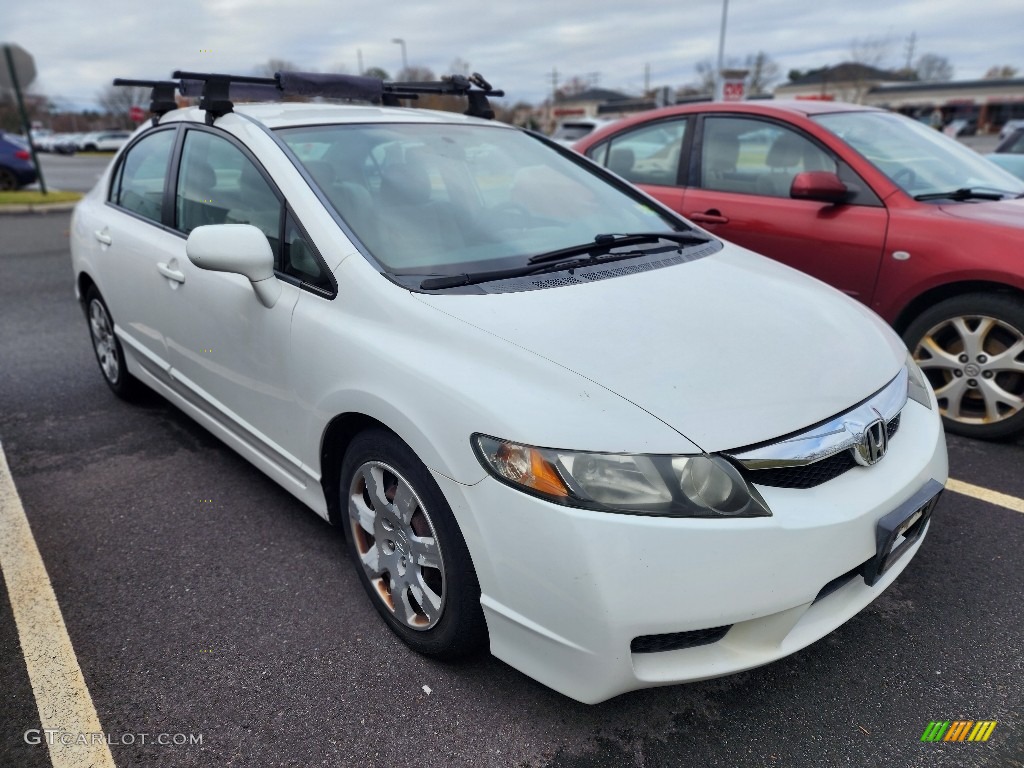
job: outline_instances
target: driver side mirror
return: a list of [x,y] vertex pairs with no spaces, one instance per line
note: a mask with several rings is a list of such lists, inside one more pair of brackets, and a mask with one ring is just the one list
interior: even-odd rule
[[845,202],[851,197],[851,192],[835,173],[824,171],[806,171],[797,174],[793,179],[790,190],[790,198],[795,199],[816,201],[836,204]]
[[244,224],[217,224],[200,226],[192,230],[186,242],[186,253],[191,262],[201,269],[239,274],[249,279],[259,301],[267,308],[272,308],[276,303],[282,291],[281,285],[274,273],[274,255],[265,234],[255,226]]

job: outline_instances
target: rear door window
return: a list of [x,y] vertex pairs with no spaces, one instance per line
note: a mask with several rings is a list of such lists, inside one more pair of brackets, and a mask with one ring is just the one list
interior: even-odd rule
[[142,217],[160,223],[162,206],[169,164],[176,133],[174,129],[155,132],[141,139],[128,150],[118,170],[108,200],[113,204]]

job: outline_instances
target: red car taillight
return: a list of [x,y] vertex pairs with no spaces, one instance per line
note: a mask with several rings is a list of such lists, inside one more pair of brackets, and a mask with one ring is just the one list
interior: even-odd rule
[[17,159],[24,160],[30,160],[30,153],[25,150],[15,150],[14,155]]

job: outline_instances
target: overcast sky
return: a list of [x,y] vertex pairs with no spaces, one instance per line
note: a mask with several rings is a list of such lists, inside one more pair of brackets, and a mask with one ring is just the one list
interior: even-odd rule
[[[681,86],[696,80],[696,63],[716,58],[722,9],[722,0],[519,0],[507,3],[483,3],[464,0],[361,2],[326,0],[13,0],[5,4],[2,36],[33,54],[39,75],[31,90],[54,97],[60,105],[91,105],[98,91],[115,77],[167,78],[174,69],[248,73],[272,58],[285,59],[311,70],[357,73],[360,55],[364,67],[378,66],[395,76],[402,65],[401,47],[391,39],[404,38],[409,63],[445,73],[458,56],[511,97],[537,103],[550,93],[552,70],[557,69],[560,78],[594,75],[599,86],[638,95],[644,85],[644,67],[649,64],[651,85]],[[789,70],[819,67],[850,60],[854,40],[889,40],[884,66],[904,66],[908,38],[915,33],[914,59],[926,52],[947,57],[954,68],[954,79],[980,78],[993,65],[1012,65],[1024,72],[1024,0],[818,0],[729,0],[725,57],[741,59],[762,49],[777,62],[784,77]]]

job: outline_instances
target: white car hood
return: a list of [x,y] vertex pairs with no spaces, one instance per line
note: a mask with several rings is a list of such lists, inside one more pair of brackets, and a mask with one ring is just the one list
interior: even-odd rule
[[567,368],[612,391],[660,419],[706,451],[735,449],[792,433],[851,408],[889,382],[904,364],[906,351],[898,337],[870,310],[818,281],[728,243],[722,252],[695,261],[642,273],[555,288],[486,295],[416,294],[418,299],[440,311]]

